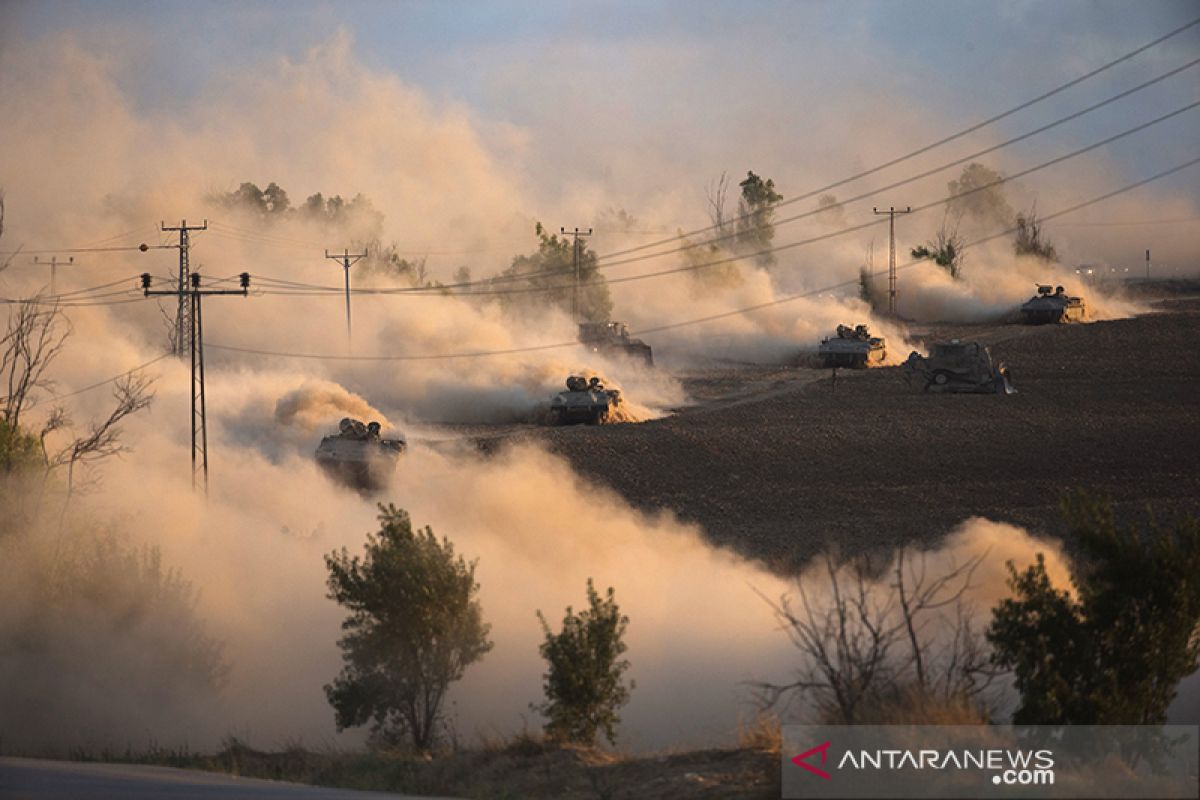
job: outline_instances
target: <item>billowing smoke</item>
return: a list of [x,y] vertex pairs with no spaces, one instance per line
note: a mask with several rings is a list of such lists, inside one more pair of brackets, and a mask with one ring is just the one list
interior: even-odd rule
[[[553,226],[626,207],[653,231],[706,225],[699,188],[729,162],[747,159],[741,137],[702,137],[706,148],[726,139],[731,149],[687,151],[680,136],[657,150],[629,147],[605,161],[632,183],[544,173],[529,131],[425,92],[358,59],[346,33],[290,57],[265,56],[261,68],[223,73],[167,112],[145,107],[127,87],[130,56],[67,36],[0,47],[0,184],[6,191],[4,246],[122,246],[128,251],[86,253],[58,275],[60,293],[105,285],[104,294],[64,303],[75,333],[51,373],[62,396],[161,355],[164,315],[137,293],[137,274],[148,272],[158,289],[172,285],[178,253],[156,223],[209,218],[209,230],[193,235],[192,267],[212,281],[251,272],[253,295],[205,299],[212,500],[190,492],[190,377],[185,363],[161,361],[155,406],[126,425],[127,454],[104,465],[100,487],[43,523],[1,540],[4,596],[24,601],[0,604],[4,636],[25,648],[4,662],[3,746],[139,743],[142,736],[204,748],[233,731],[266,745],[301,737],[314,744],[333,739],[332,716],[320,688],[338,672],[338,609],[324,597],[323,554],[343,545],[356,550],[376,524],[371,502],[318,472],[311,451],[342,415],[375,418],[415,442],[381,499],[397,503],[478,562],[485,612],[497,646],[455,691],[455,723],[465,733],[514,731],[540,693],[537,609],[555,620],[566,604],[580,605],[587,577],[612,587],[629,617],[631,675],[638,683],[622,735],[635,747],[725,741],[743,701],[739,681],[785,675],[796,657],[759,596],[789,592],[789,582],[705,544],[702,532],[665,514],[647,515],[573,473],[562,460],[527,446],[485,460],[463,448],[421,446],[421,439],[454,439],[441,424],[524,423],[573,375],[592,370],[619,386],[641,419],[662,415],[687,401],[679,382],[663,371],[580,348],[570,314],[534,299],[521,314],[508,313],[494,295],[354,294],[348,335],[339,266],[323,257],[365,231],[246,219],[211,199],[248,181],[279,183],[298,201],[311,194],[364,195],[384,217],[379,236],[415,260],[428,259],[429,281],[451,282],[460,266],[490,277],[536,246],[534,221]],[[857,277],[871,247],[879,270],[887,234],[880,228],[781,253],[769,273],[749,265],[612,284],[616,316],[638,331],[710,316],[712,321],[645,334],[660,363],[686,366],[718,359],[791,363],[842,324],[868,323],[898,358],[908,350],[905,331],[858,299]],[[764,126],[749,153],[772,163],[754,167],[775,178],[785,199],[841,164],[847,173],[941,134],[946,123],[906,100],[890,110],[882,94],[863,94],[837,123],[866,132],[850,141],[820,120],[809,145]],[[1030,296],[1037,282],[1063,283],[1104,317],[1133,311],[1098,298],[1069,274],[1048,275],[998,250],[971,252],[961,284],[924,265],[902,273],[900,312],[918,319],[988,320]],[[136,636],[102,642],[77,606],[64,609],[69,624],[40,628],[33,587],[62,561],[140,578],[137,585],[169,607],[194,607],[195,616],[148,616]],[[137,662],[146,645],[204,643],[210,635],[225,640],[230,680],[217,699],[162,678],[162,663]],[[977,521],[951,539],[950,552],[993,547],[980,578],[981,606],[1002,592],[1001,559],[1048,549],[1015,529]],[[1114,230],[1057,239],[1063,253],[1141,252]],[[44,267],[20,261],[0,275],[3,297],[31,296],[48,282]],[[554,109],[581,137],[628,143],[625,124]],[[1166,193],[1117,206],[1144,217],[1197,215],[1190,200]],[[109,399],[101,388],[64,399],[79,423],[103,413]],[[778,227],[777,244],[829,231],[829,215],[808,223]],[[689,263],[674,256],[604,270],[613,278]],[[179,567],[198,595],[157,574],[144,545],[159,547],[164,568]],[[396,288],[395,275],[351,271],[357,289]],[[1042,208],[1097,187],[1085,174],[1073,189],[1047,188]],[[591,242],[602,253],[645,242],[644,234],[629,232]],[[160,622],[208,620],[207,634],[184,624],[173,641]],[[928,237],[915,214],[898,250]],[[944,176],[911,188],[930,197],[944,197]],[[38,426],[54,403],[44,391],[28,424]],[[68,642],[46,661],[39,634]],[[847,224],[868,217],[859,202],[841,208]],[[874,136],[885,112],[901,139]],[[1194,255],[1194,237],[1178,237],[1174,252]],[[58,704],[14,704],[9,697],[57,698]],[[121,541],[89,561],[85,548]],[[643,63],[662,65],[657,48],[648,48]],[[577,155],[582,138],[555,143]],[[119,594],[119,579],[96,590]]]

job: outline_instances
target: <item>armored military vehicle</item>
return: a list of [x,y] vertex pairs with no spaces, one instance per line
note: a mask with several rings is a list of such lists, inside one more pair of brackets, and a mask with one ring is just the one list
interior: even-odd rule
[[647,365],[653,365],[652,348],[641,340],[631,338],[625,323],[608,321],[610,322],[589,322],[579,323],[578,340],[594,352],[602,354],[623,353],[633,358],[641,360]]
[[1086,316],[1086,307],[1082,298],[1067,295],[1063,286],[1038,285],[1037,294],[1019,308],[1024,324],[1045,324],[1074,322],[1083,320]]
[[871,336],[867,326],[861,324],[856,326],[838,325],[836,335],[823,339],[818,349],[818,355],[824,367],[833,367],[864,368],[882,363],[886,358],[885,339]]
[[339,424],[339,433],[324,436],[315,452],[316,462],[331,476],[354,488],[364,491],[375,491],[384,487],[395,467],[397,459],[406,450],[405,438],[387,439],[381,437],[381,424],[373,421],[365,425],[360,421],[344,417]]
[[956,339],[946,343],[934,343],[928,358],[913,351],[903,365],[906,377],[911,385],[920,385],[925,391],[958,393],[991,393],[1012,394],[1016,392],[1009,379],[1008,370],[1002,362],[994,361],[988,348],[976,342],[962,342]]
[[599,377],[586,378],[582,376],[569,376],[566,382],[567,391],[558,393],[551,401],[549,420],[551,424],[560,425],[584,423],[589,424],[598,424],[606,420],[611,412],[621,404],[622,400],[619,389],[607,389]]

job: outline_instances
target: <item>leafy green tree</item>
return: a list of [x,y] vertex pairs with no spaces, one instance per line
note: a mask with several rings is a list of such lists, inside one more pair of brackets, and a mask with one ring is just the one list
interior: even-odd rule
[[978,226],[986,228],[1008,228],[1012,223],[1014,215],[1006,197],[1003,184],[998,183],[1003,177],[1000,173],[978,162],[971,162],[963,170],[959,178],[949,181],[947,185],[948,195],[951,199],[947,209],[959,219],[967,218]]
[[615,729],[620,720],[616,710],[628,702],[633,685],[625,686],[623,676],[630,663],[620,657],[628,649],[623,639],[629,619],[620,613],[611,586],[604,598],[599,596],[590,578],[587,585],[589,608],[576,614],[569,606],[564,616],[562,631],[552,632],[543,614],[537,612],[546,638],[538,649],[549,665],[543,684],[547,702],[533,708],[548,717],[544,732],[552,739],[587,745],[593,744],[598,733],[602,731],[610,743],[615,743]]
[[771,248],[774,237],[774,206],[784,198],[777,192],[773,180],[764,180],[752,171],[748,171],[747,178],[740,182],[741,196],[738,206],[739,215],[735,229],[738,248],[743,252],[761,253],[754,258],[760,267],[768,268],[777,262],[773,253],[760,252]]
[[407,736],[418,751],[427,752],[436,744],[443,702],[450,684],[460,679],[466,667],[482,658],[493,647],[488,637],[491,626],[483,622],[474,573],[476,562],[465,562],[447,539],[437,540],[430,527],[414,530],[407,512],[392,505],[380,505],[380,531],[368,535],[363,557],[350,556],[346,549],[326,555],[328,597],[351,611],[341,625],[345,634],[338,642],[345,663],[335,682],[323,688],[335,711],[338,730],[372,723],[373,738],[380,744],[397,744]]
[[1009,561],[1010,586],[1015,595],[996,606],[987,634],[997,666],[1013,671],[1021,700],[1012,720],[1018,724],[1162,724],[1181,680],[1196,671],[1200,654],[1200,519],[1186,515],[1168,527],[1151,520],[1145,530],[1118,527],[1110,503],[1080,493],[1064,498],[1063,507],[1077,553],[1072,557],[1072,592],[1051,585],[1042,556],[1020,573]]
[[935,238],[924,244],[911,249],[912,257],[918,259],[931,259],[939,266],[946,270],[952,278],[957,279],[961,276],[961,271],[965,244],[962,237],[958,233],[957,228],[952,228],[944,221]]
[[[533,304],[537,306],[552,304],[569,311],[575,306],[575,259],[573,237],[548,234],[540,222],[534,228],[538,239],[538,250],[533,254],[516,256],[503,276],[507,278],[526,276],[524,280],[504,283],[503,287],[512,288],[529,287],[543,290],[526,294],[517,293],[500,295],[503,303],[510,308]],[[578,246],[579,316],[584,321],[606,321],[611,319],[613,305],[607,282],[599,271],[595,252],[588,249],[584,240],[580,239]]]

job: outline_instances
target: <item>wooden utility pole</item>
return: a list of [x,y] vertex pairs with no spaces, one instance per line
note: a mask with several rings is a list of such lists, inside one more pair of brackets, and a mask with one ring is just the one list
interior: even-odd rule
[[[574,279],[573,302],[573,317],[576,322],[580,322],[580,281],[579,260],[580,256],[579,245],[579,237],[584,236],[590,236],[593,232],[593,228],[581,229],[577,227],[572,230],[573,240],[573,257]],[[566,227],[560,227],[560,232],[564,235],[568,233]]]
[[348,250],[344,250],[343,254],[330,254],[328,250],[325,251],[325,258],[337,261],[343,266],[345,275],[345,305],[348,348],[352,344],[351,326],[350,273],[350,268],[359,260],[367,256],[369,251],[365,250],[359,254],[351,254]]
[[889,207],[888,211],[881,211],[877,208],[872,208],[875,215],[887,214],[889,218],[889,237],[890,241],[889,254],[889,314],[895,317],[896,311],[897,279],[896,266],[895,227],[895,214],[911,213],[911,206],[899,211],[894,207]]

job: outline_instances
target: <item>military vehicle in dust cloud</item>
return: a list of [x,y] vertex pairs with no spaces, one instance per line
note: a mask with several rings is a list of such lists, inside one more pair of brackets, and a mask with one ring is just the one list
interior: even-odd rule
[[549,423],[553,425],[586,424],[599,424],[607,420],[614,411],[622,402],[620,390],[606,388],[599,377],[569,376],[566,382],[567,390],[559,393],[551,400]]
[[934,343],[927,358],[913,351],[903,365],[905,375],[911,385],[920,385],[925,391],[955,393],[985,393],[1014,394],[1017,390],[1012,386],[1006,366],[1001,362],[994,360],[988,348],[976,342],[962,342],[956,339],[946,343]]
[[381,438],[381,424],[373,421],[366,425],[358,420],[343,417],[339,424],[339,433],[324,436],[315,452],[316,461],[331,477],[361,491],[376,491],[386,486],[395,468],[399,456],[406,450],[407,444],[404,438]]
[[1063,286],[1038,285],[1037,294],[1020,307],[1022,321],[1026,324],[1044,324],[1065,323],[1081,321],[1086,318],[1086,307],[1082,298],[1067,295]]
[[578,323],[578,340],[592,351],[604,355],[615,353],[621,353],[643,362],[649,366],[653,365],[652,348],[640,339],[631,338],[626,323],[608,321],[606,322],[588,322]]
[[883,338],[871,336],[867,326],[861,324],[852,327],[847,325],[838,325],[836,335],[824,338],[819,345],[818,354],[823,366],[829,368],[839,367],[860,368],[881,364],[886,358],[886,344]]

